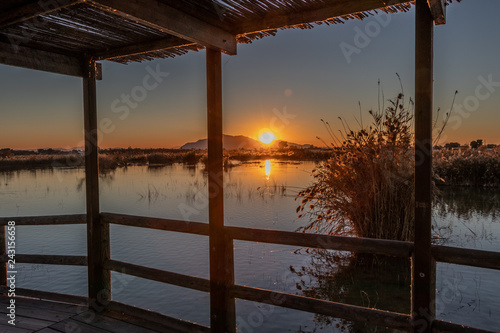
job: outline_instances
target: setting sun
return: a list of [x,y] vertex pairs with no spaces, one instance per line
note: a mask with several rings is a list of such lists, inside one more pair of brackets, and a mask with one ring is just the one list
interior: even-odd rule
[[259,141],[260,141],[265,144],[269,145],[270,144],[275,140],[277,139],[275,134],[271,132],[267,131],[262,133],[259,136]]

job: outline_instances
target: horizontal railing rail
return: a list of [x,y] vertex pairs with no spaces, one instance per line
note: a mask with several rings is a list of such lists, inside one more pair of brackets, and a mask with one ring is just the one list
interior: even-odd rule
[[444,321],[440,320],[434,320],[432,327],[433,333],[454,333],[458,332],[463,333],[495,333],[494,331],[486,330],[481,329],[449,322]]
[[[21,288],[16,287],[15,292],[17,296],[22,296],[32,298],[42,299],[65,303],[80,304],[84,306],[88,305],[88,297],[76,295],[66,294],[54,292],[44,291],[31,289]],[[9,290],[9,288],[5,286],[0,286],[0,292],[7,294]]]
[[[408,331],[412,329],[410,315],[311,298],[264,289],[232,284],[229,288],[230,297],[269,304],[292,309],[314,313]],[[414,244],[410,242],[363,238],[321,235],[273,230],[226,226],[224,230],[228,239],[233,240],[315,248],[402,257],[411,257],[414,249]],[[210,292],[210,280],[119,261],[110,259],[105,262],[103,269],[204,292]],[[209,225],[205,223],[108,213],[101,213],[101,218],[104,223],[208,236]],[[441,262],[500,270],[500,252],[469,249],[438,245],[432,245],[432,254],[437,262]],[[7,225],[9,221],[15,221],[16,225],[62,225],[85,224],[85,215],[65,215],[57,216],[0,218],[0,225]],[[20,263],[87,266],[87,256],[16,254],[16,261]],[[81,304],[88,304],[87,297],[20,288],[16,288],[17,295]],[[114,301],[109,301],[110,309],[116,311],[142,312],[142,316],[152,316],[170,325],[185,325],[172,318],[160,314],[156,317],[150,311]],[[472,332],[485,333],[489,331],[434,319],[433,324],[433,332]],[[209,332],[209,328],[195,324],[193,332]],[[8,262],[8,255],[0,255],[0,262]],[[2,285],[0,291],[5,294],[9,289]]]
[[105,223],[123,225],[129,226],[176,232],[208,236],[209,225],[207,223],[193,222],[160,218],[143,217],[120,214],[105,213],[101,213],[101,221]]
[[231,288],[230,293],[232,297],[246,300],[274,305],[293,309],[303,311],[320,314],[348,320],[362,322],[387,327],[404,330],[411,330],[411,324],[409,315],[380,310],[329,301],[312,298],[280,292],[250,287],[236,285]]
[[433,245],[431,248],[432,254],[436,261],[461,265],[471,266],[483,268],[487,268],[500,270],[500,252],[461,248],[438,245]]
[[163,314],[130,305],[124,303],[113,301],[109,301],[106,306],[111,311],[118,313],[124,313],[131,314],[144,320],[163,325],[169,328],[169,331],[181,332],[198,333],[210,333],[210,328],[202,325],[185,321],[175,318],[170,317]]
[[17,226],[21,225],[25,226],[32,225],[67,225],[82,224],[86,224],[86,214],[76,214],[74,215],[66,215],[44,216],[38,216],[16,217],[0,217],[0,226],[8,225],[8,221],[14,221]]
[[113,271],[146,279],[165,283],[204,292],[210,292],[210,280],[177,273],[175,273],[137,265],[114,260],[110,260],[105,263],[105,268]]
[[[48,255],[26,254],[16,254],[15,257],[16,263],[42,264],[53,265],[64,265],[83,266],[87,266],[87,256],[78,256],[56,255]],[[0,262],[7,262],[10,258],[6,255],[2,255],[0,258]]]
[[234,227],[225,227],[226,232],[228,233],[229,237],[236,240],[269,243],[274,244],[316,248],[364,253],[380,254],[385,255],[401,257],[410,257],[413,250],[413,243],[400,241],[352,237],[335,236],[305,233],[291,232],[275,230]]

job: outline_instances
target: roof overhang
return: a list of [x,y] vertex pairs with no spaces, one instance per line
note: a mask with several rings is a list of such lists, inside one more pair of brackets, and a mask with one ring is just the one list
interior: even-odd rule
[[[283,1],[261,0],[250,1],[234,0],[60,0],[3,0],[0,4],[0,63],[81,77],[83,59],[106,60],[124,63],[177,56],[192,50],[199,50],[207,47],[217,49],[232,55],[237,54],[237,43],[249,43],[256,39],[275,34],[278,29],[297,28],[307,29],[320,24],[336,24],[352,19],[363,19],[380,11],[391,13],[407,11],[411,8],[411,1],[395,0],[293,0]],[[445,23],[445,4],[454,0],[428,0],[436,24]]]

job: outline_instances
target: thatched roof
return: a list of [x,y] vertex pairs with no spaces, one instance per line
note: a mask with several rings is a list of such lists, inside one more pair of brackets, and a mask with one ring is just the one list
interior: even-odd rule
[[[91,56],[98,60],[106,59],[117,62],[124,63],[176,56],[211,45],[219,46],[228,53],[235,53],[237,43],[250,43],[259,38],[275,35],[278,30],[292,28],[308,29],[321,24],[337,24],[353,19],[363,19],[379,11],[391,13],[408,11],[411,5],[408,1],[392,0],[196,0],[12,0],[3,0],[0,4],[0,46],[10,44],[11,50],[18,53],[18,46],[25,50],[33,50],[71,57]],[[194,31],[193,38],[185,37],[184,31]],[[9,63],[1,60],[10,57],[0,54],[0,63]]]

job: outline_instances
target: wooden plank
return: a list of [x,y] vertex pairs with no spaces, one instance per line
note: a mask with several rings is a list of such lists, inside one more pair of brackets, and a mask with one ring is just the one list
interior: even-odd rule
[[208,232],[209,227],[207,223],[194,222],[159,218],[144,217],[109,213],[101,213],[101,219],[106,223],[123,225],[137,227],[154,229],[167,231],[178,232],[193,234],[208,236],[209,230]]
[[[95,328],[102,329],[106,331],[117,333],[127,332],[142,333],[150,333],[154,331],[141,327],[124,321],[98,314],[94,312],[89,311],[72,317],[71,319],[79,322],[88,324]],[[89,322],[90,317],[93,319]]]
[[[74,256],[52,255],[36,255],[16,254],[16,262],[21,263],[39,264],[56,265],[64,265],[83,266],[87,266],[87,258],[84,256]],[[5,262],[9,259],[5,254],[0,257],[0,262]]]
[[[89,323],[76,320],[70,318],[63,321],[54,324],[50,326],[50,329],[56,330],[58,332],[67,333],[71,332],[86,333],[110,333],[111,331],[99,328],[91,325],[91,320]],[[92,315],[88,315],[87,318],[92,318]]]
[[[29,298],[22,297],[21,295],[16,295],[16,305],[24,307],[37,308],[65,313],[72,315],[82,312],[87,310],[86,306],[77,305],[68,303],[63,303],[51,301]],[[6,304],[10,301],[8,297],[0,297],[0,304]],[[82,304],[86,304],[85,297],[81,303]]]
[[433,18],[436,25],[442,25],[446,23],[446,0],[428,0],[428,2],[431,12]]
[[389,1],[379,0],[363,0],[349,1],[327,0],[324,5],[308,10],[295,11],[281,15],[271,14],[261,17],[257,20],[247,20],[232,30],[237,34],[243,34],[269,30],[274,30],[300,24],[323,21],[345,15],[373,10],[386,7],[389,5],[394,6],[410,2],[406,0],[393,0]]
[[364,238],[335,236],[316,234],[301,233],[262,229],[256,229],[237,227],[226,227],[227,234],[234,239],[239,240],[305,247],[318,248],[334,250],[378,254],[401,257],[410,257],[414,246],[412,242],[395,241],[389,240]]
[[[18,315],[31,318],[47,320],[48,321],[57,322],[69,318],[77,313],[62,312],[43,308],[37,307],[28,306],[23,304],[18,303],[16,299],[16,316]],[[0,307],[0,313],[4,314],[9,312],[5,307]]]
[[0,16],[0,29],[4,28],[11,25],[29,20],[41,15],[46,15],[63,8],[77,4],[84,1],[80,0],[58,0],[56,1],[34,1],[20,6],[2,13]]
[[480,329],[467,326],[439,320],[435,320],[433,323],[433,333],[455,333],[459,332],[464,333],[493,333],[498,331],[493,331]]
[[181,38],[174,36],[157,40],[140,43],[133,44],[115,48],[103,50],[98,52],[94,52],[93,55],[97,60],[111,59],[140,54],[173,48],[176,47],[183,47],[195,45],[196,43],[191,42]]
[[244,286],[236,285],[231,289],[231,294],[237,298],[303,311],[325,315],[357,322],[362,322],[380,326],[393,328],[408,331],[411,329],[410,319],[409,315],[368,308],[317,299],[268,290]]
[[45,216],[40,216],[18,217],[0,217],[0,225],[7,225],[9,221],[15,221],[16,226],[23,225],[63,225],[86,224],[86,214],[77,214],[75,215],[67,215]]
[[232,279],[234,267],[228,265],[229,259],[228,246],[224,228],[223,187],[223,157],[222,80],[221,52],[207,47],[207,58],[206,62],[207,74],[207,108],[208,140],[208,160],[207,164],[209,196],[209,231],[210,265],[210,295],[211,329],[215,332],[236,332],[234,325],[235,320],[233,317],[235,300],[229,296],[228,289],[233,283]]
[[80,59],[69,56],[46,51],[38,50],[15,44],[0,42],[0,64],[2,64],[36,70],[39,70],[53,73],[81,77],[84,75]]
[[432,254],[436,261],[462,265],[474,266],[477,267],[495,269],[500,270],[500,253],[498,252],[471,249],[442,246],[433,245],[432,248]]
[[127,1],[117,0],[93,0],[87,2],[100,9],[155,29],[205,46],[222,50],[232,55],[236,55],[237,49],[236,36],[215,26],[209,24],[163,3],[159,1],[151,0],[131,0]]
[[45,328],[36,332],[39,333],[59,333],[61,332],[51,328]]
[[34,331],[42,329],[49,326],[53,324],[55,322],[46,320],[27,317],[19,315],[16,314],[15,323],[15,327]]
[[416,4],[415,85],[415,241],[414,256],[412,262],[412,303],[411,312],[414,325],[414,332],[425,333],[430,333],[435,314],[434,286],[435,282],[433,259],[431,249],[432,203],[432,119],[433,97],[433,35],[434,23],[426,0],[417,0]]
[[209,280],[177,273],[164,271],[162,270],[151,268],[113,260],[110,260],[106,262],[105,268],[109,270],[142,278],[174,285],[205,292],[210,292],[210,284]]
[[21,328],[18,328],[7,323],[3,324],[5,323],[0,322],[0,333],[32,333],[33,331],[33,330]]
[[99,189],[99,180],[98,139],[97,135],[98,129],[97,115],[96,78],[96,62],[92,59],[87,59],[84,63],[84,70],[86,74],[83,80],[85,148],[86,203],[87,229],[87,244],[89,303],[91,307],[101,308],[111,297],[111,276],[110,271],[104,268],[104,263],[110,259],[110,247],[109,224],[100,221]]
[[134,315],[134,316],[129,315],[112,311],[107,311],[104,317],[108,317],[124,321],[128,323],[158,332],[173,332],[172,328],[141,318]]
[[[21,296],[33,298],[45,300],[50,300],[60,302],[68,303],[72,303],[71,306],[75,306],[75,304],[85,305],[89,302],[86,297],[74,295],[64,294],[53,292],[49,292],[45,291],[28,289],[22,288],[16,288],[16,303],[19,295]],[[4,287],[0,287],[0,291],[4,292],[7,289]]]
[[[172,331],[195,333],[207,333],[211,331],[208,327],[193,323],[174,318],[149,310],[140,308],[115,301],[111,301],[108,307],[111,312],[107,312],[106,316],[114,317],[116,313],[120,313],[124,315],[137,317],[149,323],[150,324],[144,327],[154,327],[152,325],[160,325],[168,328]],[[129,321],[131,317],[125,317]],[[162,332],[167,332],[170,330],[163,330]],[[134,319],[130,321],[134,324]]]

